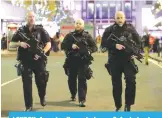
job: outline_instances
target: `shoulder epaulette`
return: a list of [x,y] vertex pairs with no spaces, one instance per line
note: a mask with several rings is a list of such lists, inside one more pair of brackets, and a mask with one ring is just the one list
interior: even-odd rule
[[19,27],[18,31],[23,32],[25,31],[26,27],[26,25],[22,25],[24,26]]
[[74,35],[75,33],[75,31],[70,32],[67,34],[71,34]]
[[131,23],[127,23],[127,27],[128,26],[132,27],[133,25]]
[[39,24],[40,25],[35,25],[35,28],[43,28],[43,25]]
[[89,34],[89,32],[84,30],[83,32]]
[[128,23],[127,26],[128,29],[134,29],[134,26],[130,23]]
[[89,35],[89,32],[88,31],[83,31],[83,35],[87,35],[85,36]]

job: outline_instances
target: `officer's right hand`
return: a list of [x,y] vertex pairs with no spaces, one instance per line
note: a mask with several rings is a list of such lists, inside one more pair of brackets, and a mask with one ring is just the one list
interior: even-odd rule
[[125,46],[124,46],[120,44],[116,44],[116,49],[120,50],[125,49]]
[[75,44],[73,44],[72,47],[72,49],[79,49],[79,47]]
[[20,42],[20,47],[27,48],[31,46],[25,42]]

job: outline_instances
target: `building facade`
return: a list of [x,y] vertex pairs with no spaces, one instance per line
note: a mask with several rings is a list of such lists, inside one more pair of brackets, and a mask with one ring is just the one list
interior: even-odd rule
[[145,1],[128,0],[124,0],[118,1],[120,0],[113,1],[107,0],[109,1],[88,0],[82,0],[82,6],[81,15],[83,19],[87,22],[92,22],[94,25],[94,29],[95,35],[98,35],[99,32],[102,36],[102,34],[106,27],[107,27],[113,23],[114,23],[114,18],[115,12],[120,10],[125,12],[126,17],[126,21],[133,24],[136,28],[138,32],[142,35],[143,30],[142,19],[143,19],[142,12],[142,8],[151,8],[154,3],[153,1]]

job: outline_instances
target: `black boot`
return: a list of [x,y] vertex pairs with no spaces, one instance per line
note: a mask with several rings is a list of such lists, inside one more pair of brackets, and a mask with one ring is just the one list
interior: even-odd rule
[[32,111],[32,107],[25,107],[27,108],[23,111]]
[[75,96],[72,96],[71,99],[71,101],[76,101],[76,100]]
[[131,106],[129,105],[125,105],[124,111],[131,111]]
[[40,103],[43,107],[47,105],[46,104],[45,98],[41,98],[40,101]]
[[86,107],[85,102],[86,101],[80,101],[79,103],[79,107]]
[[121,107],[118,107],[118,109],[117,107],[115,111],[117,112],[121,110]]

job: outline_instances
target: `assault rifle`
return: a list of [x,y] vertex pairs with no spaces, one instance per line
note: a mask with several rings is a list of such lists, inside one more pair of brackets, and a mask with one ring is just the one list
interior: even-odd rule
[[33,36],[32,38],[28,38],[25,34],[19,31],[17,32],[20,37],[28,44],[31,46],[29,48],[28,46],[28,51],[36,54],[40,56],[41,58],[46,59],[47,59],[47,57],[44,52],[42,47],[40,47],[38,40]]
[[81,57],[81,59],[85,60],[89,62],[89,61],[93,61],[93,58],[91,54],[88,50],[88,43],[84,40],[78,39],[77,40],[71,32],[71,36],[75,41],[77,45],[80,49],[76,50],[74,50],[67,52],[67,56],[75,55],[76,56]]
[[136,56],[136,59],[142,63],[141,59],[143,59],[143,55],[140,54],[140,49],[132,39],[132,37],[130,34],[128,37],[122,36],[119,38],[112,33],[111,33],[107,40],[112,40],[119,44],[123,45],[124,47],[125,45],[125,51],[129,54]]

